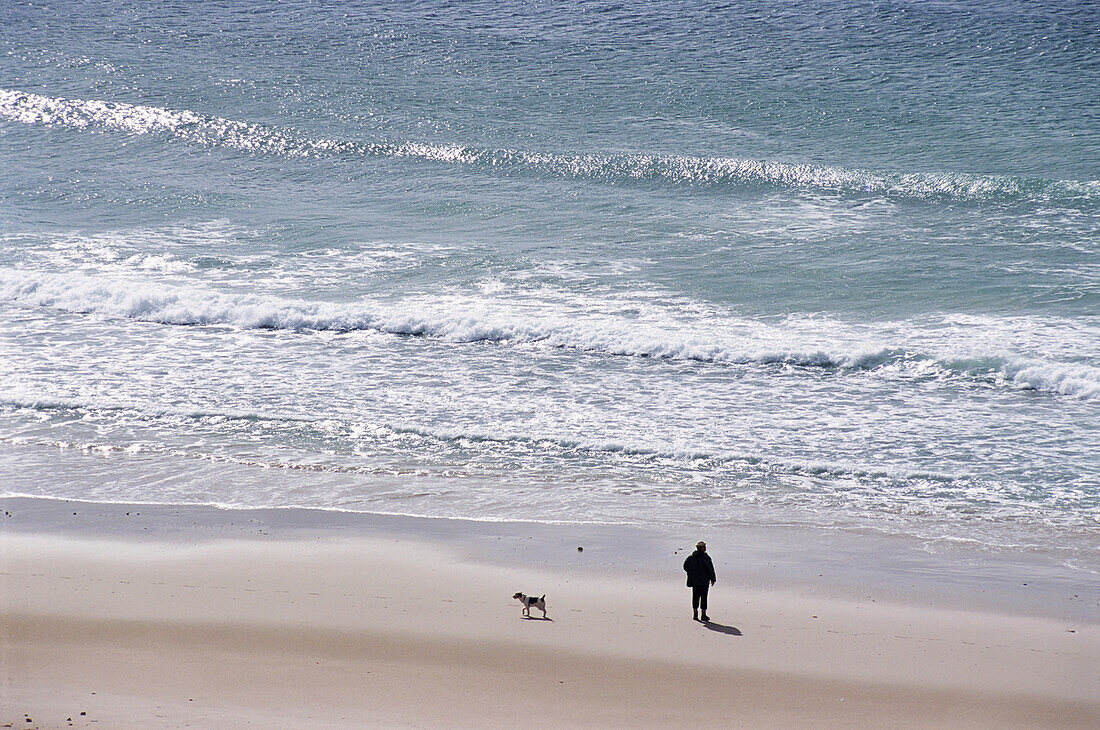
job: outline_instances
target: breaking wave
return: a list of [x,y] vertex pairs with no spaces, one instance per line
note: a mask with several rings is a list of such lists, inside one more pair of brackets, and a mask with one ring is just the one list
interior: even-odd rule
[[43,307],[110,318],[126,318],[171,325],[214,326],[295,331],[376,332],[381,334],[425,337],[456,343],[532,344],[599,354],[735,365],[780,366],[861,372],[876,371],[908,378],[958,378],[1087,399],[1100,396],[1100,368],[1090,364],[1021,356],[1008,352],[974,351],[961,353],[959,344],[906,335],[915,328],[887,324],[858,326],[822,319],[768,323],[747,318],[699,319],[687,321],[668,314],[632,317],[553,305],[537,306],[510,301],[438,296],[431,299],[410,298],[395,302],[317,302],[180,287],[135,280],[78,278],[71,275],[41,274],[9,269],[0,271],[0,300],[26,307]]
[[897,197],[970,200],[1094,201],[1100,197],[1100,181],[1081,181],[956,173],[898,173],[739,158],[636,154],[567,154],[410,142],[365,142],[307,137],[284,128],[150,106],[108,101],[67,99],[0,88],[0,118],[12,122],[117,131],[133,134],[158,134],[201,146],[228,148],[252,153],[300,157],[355,155],[370,157],[411,158],[434,162],[533,172],[568,178],[614,182],[630,180],[713,186],[732,185],[755,185]]

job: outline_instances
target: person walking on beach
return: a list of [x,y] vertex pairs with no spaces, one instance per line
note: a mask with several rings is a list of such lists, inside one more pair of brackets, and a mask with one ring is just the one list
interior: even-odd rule
[[[687,575],[687,586],[692,587],[693,620],[710,621],[707,615],[707,600],[709,587],[716,582],[716,578],[712,560],[706,552],[706,543],[700,540],[696,546],[696,551],[685,559],[683,567]],[[699,613],[700,608],[702,612],[701,619]]]

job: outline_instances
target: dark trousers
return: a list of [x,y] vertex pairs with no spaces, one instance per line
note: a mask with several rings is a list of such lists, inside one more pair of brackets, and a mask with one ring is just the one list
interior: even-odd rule
[[702,586],[692,586],[692,602],[693,610],[701,609],[705,615],[707,610],[707,598],[709,589],[709,585],[704,583]]

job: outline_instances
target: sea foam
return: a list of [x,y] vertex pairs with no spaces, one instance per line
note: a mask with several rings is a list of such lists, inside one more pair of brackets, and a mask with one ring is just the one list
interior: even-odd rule
[[531,344],[609,355],[733,365],[796,367],[845,372],[876,372],[888,377],[970,380],[1083,398],[1100,396],[1100,368],[1086,362],[1068,362],[1022,353],[998,344],[1008,332],[1028,328],[1024,322],[970,321],[957,317],[931,324],[912,321],[864,324],[819,317],[790,318],[774,322],[734,316],[686,315],[673,311],[649,311],[630,316],[568,305],[548,300],[541,303],[450,294],[385,301],[322,302],[220,291],[194,286],[174,286],[151,280],[37,273],[18,269],[0,269],[0,301],[112,318],[126,318],[172,325],[208,325],[301,332],[320,331],[370,331],[384,334],[425,337],[453,343]]

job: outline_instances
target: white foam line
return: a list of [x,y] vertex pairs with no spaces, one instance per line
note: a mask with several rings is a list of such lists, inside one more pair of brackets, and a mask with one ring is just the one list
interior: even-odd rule
[[55,124],[81,129],[92,127],[136,134],[163,134],[196,144],[227,147],[248,152],[297,156],[349,154],[418,159],[453,164],[527,168],[563,177],[587,179],[652,179],[691,184],[759,183],[809,189],[872,193],[903,197],[981,199],[1004,197],[1046,200],[1057,198],[1080,198],[1092,200],[1100,196],[1100,181],[1051,180],[948,172],[936,173],[888,173],[806,164],[734,158],[636,154],[562,154],[501,149],[479,149],[458,145],[440,145],[408,141],[400,143],[368,143],[304,137],[291,130],[151,106],[96,100],[66,99],[0,88],[0,118],[24,124]]
[[[413,299],[387,304],[364,301],[342,304],[224,293],[205,289],[176,287],[152,280],[97,278],[0,268],[0,298],[25,307],[44,307],[111,318],[125,318],[175,325],[219,325],[247,329],[278,329],[292,331],[374,331],[385,334],[423,336],[456,343],[489,342],[505,344],[530,344],[610,355],[694,361],[732,365],[768,365],[892,372],[911,378],[946,377],[1004,381],[1016,387],[1084,398],[1100,396],[1100,368],[1090,364],[1020,356],[1006,349],[982,350],[996,345],[996,331],[961,345],[972,350],[958,353],[960,345],[951,339],[926,341],[919,325],[892,323],[858,326],[822,319],[769,324],[749,319],[727,317],[687,321],[673,313],[654,310],[636,318],[566,306],[517,304],[506,300],[475,300],[445,296],[423,301]],[[987,325],[957,322],[953,329],[981,332]],[[936,351],[950,349],[951,356]]]

